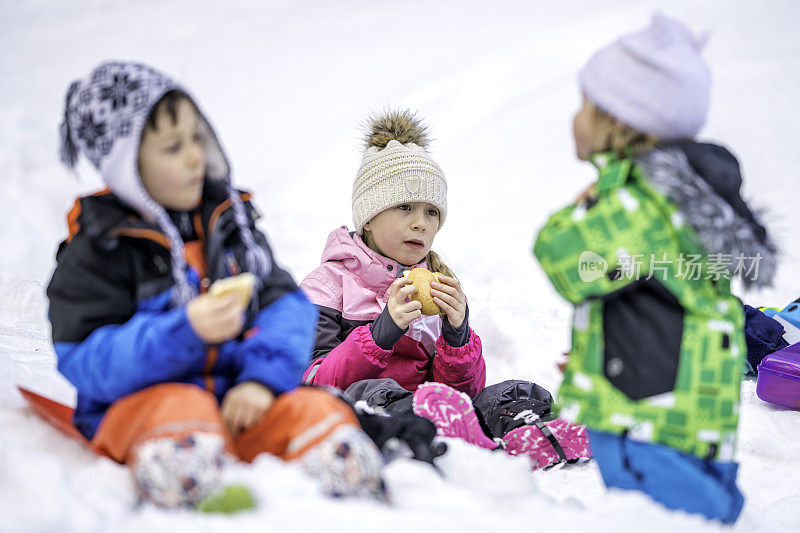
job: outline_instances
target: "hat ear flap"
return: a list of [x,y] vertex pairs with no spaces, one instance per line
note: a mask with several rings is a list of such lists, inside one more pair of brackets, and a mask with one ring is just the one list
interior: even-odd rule
[[65,100],[64,114],[63,119],[60,125],[60,160],[66,166],[71,169],[76,165],[78,156],[78,149],[72,138],[69,125],[69,109],[72,98],[80,86],[80,82],[74,81],[69,88]]

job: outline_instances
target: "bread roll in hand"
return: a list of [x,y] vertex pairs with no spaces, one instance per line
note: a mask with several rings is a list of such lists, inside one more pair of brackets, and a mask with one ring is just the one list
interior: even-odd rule
[[444,314],[439,307],[434,301],[431,292],[431,282],[438,282],[439,273],[433,273],[424,268],[414,268],[403,273],[405,277],[410,278],[419,291],[409,297],[410,299],[422,303],[422,314],[429,316]]
[[220,279],[214,282],[209,289],[209,293],[213,296],[224,296],[230,294],[235,294],[239,299],[243,308],[247,308],[252,297],[256,282],[256,277],[249,272],[245,272],[236,276]]

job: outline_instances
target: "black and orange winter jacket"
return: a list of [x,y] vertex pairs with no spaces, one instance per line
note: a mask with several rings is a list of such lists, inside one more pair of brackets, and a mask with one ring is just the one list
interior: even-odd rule
[[[313,346],[317,311],[298,288],[288,273],[274,264],[249,311],[245,332],[240,338],[215,346],[208,346],[195,334],[187,319],[185,306],[172,307],[169,294],[173,284],[168,240],[155,225],[148,222],[107,190],[78,199],[69,216],[69,237],[59,245],[56,268],[47,289],[53,340],[58,359],[58,369],[79,390],[74,424],[88,439],[93,436],[107,408],[117,399],[148,386],[165,382],[195,383],[215,393],[219,399],[234,384],[250,380],[260,382],[278,394],[297,387]],[[184,241],[189,280],[202,291],[215,280],[237,274],[244,263],[245,248],[235,224],[225,186],[206,179],[201,205],[192,212],[169,212]],[[253,226],[257,215],[249,200],[249,194],[241,193],[252,232],[259,245],[269,248],[265,237]]]

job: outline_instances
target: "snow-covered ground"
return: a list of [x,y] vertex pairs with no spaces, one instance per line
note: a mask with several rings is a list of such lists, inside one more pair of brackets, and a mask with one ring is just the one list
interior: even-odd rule
[[[67,84],[106,58],[144,61],[177,77],[192,89],[219,132],[233,162],[236,183],[253,190],[280,261],[299,279],[316,265],[328,231],[350,221],[350,186],[360,159],[358,127],[368,112],[388,105],[411,107],[429,121],[435,141],[431,150],[449,178],[449,218],[435,245],[461,277],[470,300],[472,325],[483,338],[490,382],[516,377],[533,380],[554,391],[560,379],[553,362],[568,345],[569,309],[556,295],[529,253],[533,236],[548,214],[568,201],[592,179],[592,170],[574,159],[570,120],[579,103],[575,74],[592,52],[619,33],[641,28],[661,5],[643,0],[544,2],[216,2],[0,0],[0,229],[0,531],[357,531],[362,530],[477,531],[524,529],[630,531],[716,530],[721,527],[694,516],[665,510],[642,495],[605,490],[594,463],[530,474],[524,462],[455,443],[441,462],[444,480],[424,464],[396,461],[387,470],[392,506],[322,498],[297,468],[263,456],[254,465],[232,469],[231,477],[252,485],[260,500],[259,510],[232,517],[211,517],[136,507],[127,470],[107,460],[98,459],[27,412],[15,386],[19,383],[66,402],[74,402],[74,389],[56,373],[43,292],[53,265],[56,245],[66,234],[65,215],[75,196],[97,189],[100,184],[89,165],[80,166],[78,180],[63,170],[57,162],[57,130]],[[800,241],[794,233],[799,226],[800,113],[796,98],[800,77],[800,3],[769,1],[664,1],[666,12],[711,35],[705,53],[714,73],[712,108],[703,137],[725,142],[741,157],[745,178],[744,195],[767,210],[770,227],[783,251],[775,288],[739,295],[748,303],[781,306],[800,296]],[[740,486],[748,499],[736,531],[797,531],[800,524],[800,414],[766,405],[755,396],[755,382],[743,383],[739,452]]]

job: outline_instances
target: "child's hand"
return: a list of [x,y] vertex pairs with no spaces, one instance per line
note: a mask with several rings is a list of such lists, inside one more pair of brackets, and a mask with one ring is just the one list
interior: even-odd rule
[[275,395],[270,389],[259,383],[251,381],[245,381],[229,389],[222,401],[221,412],[223,421],[231,433],[235,436],[252,427],[260,421],[275,399]]
[[409,327],[410,323],[421,316],[421,312],[422,304],[417,301],[406,301],[410,296],[418,291],[417,287],[413,285],[412,279],[401,277],[395,280],[390,287],[390,293],[387,305],[390,315],[399,328],[404,330]]
[[466,312],[466,299],[462,291],[460,283],[454,278],[443,275],[438,275],[438,282],[431,283],[431,291],[434,301],[447,316],[448,320],[453,327],[457,329],[461,326],[465,318]]
[[596,186],[596,182],[594,182],[576,197],[574,203],[579,204],[590,200],[596,198],[597,194]]
[[240,333],[244,325],[244,309],[238,296],[231,294],[220,296],[212,296],[208,294],[202,294],[186,305],[186,312],[190,325],[197,335],[205,342],[209,344],[218,344],[237,337]]

